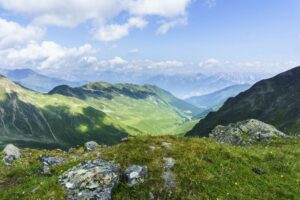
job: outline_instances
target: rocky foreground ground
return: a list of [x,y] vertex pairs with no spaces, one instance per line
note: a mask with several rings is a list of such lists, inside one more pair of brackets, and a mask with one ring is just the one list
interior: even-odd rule
[[155,137],[138,137],[124,138],[121,144],[112,146],[104,146],[92,141],[79,148],[71,148],[67,152],[59,149],[53,150],[20,149],[11,144],[7,146],[0,155],[2,161],[0,165],[0,199],[100,199],[104,200],[113,199],[261,199],[300,199],[300,139],[296,137],[288,137],[283,133],[271,126],[255,120],[247,120],[226,126],[218,126],[211,132],[211,138]]
[[[1,162],[0,167],[0,199],[87,199],[92,196],[97,199],[214,199],[299,199],[300,193],[300,140],[288,138],[284,139],[276,139],[272,142],[243,147],[217,143],[209,139],[199,139],[168,137],[136,137],[115,146],[109,147],[99,146],[91,150],[87,150],[83,147],[65,152],[61,150],[48,150],[21,149],[19,158],[7,165]],[[2,152],[1,158],[5,157]]]

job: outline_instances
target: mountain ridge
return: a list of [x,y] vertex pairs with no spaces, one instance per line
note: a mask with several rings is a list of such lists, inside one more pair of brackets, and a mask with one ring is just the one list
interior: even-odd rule
[[235,97],[229,98],[217,112],[212,112],[207,115],[207,117],[200,121],[191,131],[186,134],[188,136],[208,136],[209,132],[217,125],[225,125],[239,121],[254,118],[273,125],[281,131],[290,135],[299,135],[300,119],[300,102],[296,99],[300,99],[300,67],[296,67],[292,69],[277,75],[272,78],[263,80],[256,83],[248,90],[239,94]]

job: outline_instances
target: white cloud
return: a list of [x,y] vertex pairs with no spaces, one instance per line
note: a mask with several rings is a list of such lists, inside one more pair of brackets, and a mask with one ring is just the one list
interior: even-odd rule
[[218,67],[220,65],[220,61],[216,59],[212,58],[211,58],[209,59],[208,59],[199,63],[199,66],[203,68],[209,68]]
[[185,17],[181,18],[179,18],[174,20],[168,21],[163,21],[157,31],[157,34],[165,34],[172,28],[182,25],[186,25],[187,23],[187,18]]
[[175,0],[177,1],[171,0],[136,0],[134,1],[129,1],[129,9],[130,13],[137,15],[156,15],[171,18],[179,16],[185,16],[186,14],[186,10],[191,0]]
[[137,17],[133,17],[129,19],[127,23],[121,25],[117,24],[108,25],[100,27],[94,34],[95,39],[99,40],[100,41],[112,41],[120,39],[129,34],[129,30],[132,28],[137,28],[141,29],[145,27],[148,23],[148,22],[141,18]]
[[107,62],[112,66],[119,65],[123,65],[129,63],[127,61],[120,57],[116,57],[112,59]]
[[87,62],[91,61],[91,57],[88,60],[86,56],[94,53],[94,49],[90,44],[86,44],[77,48],[67,48],[60,45],[54,42],[50,41],[45,41],[41,43],[31,42],[24,47],[20,48],[11,48],[6,50],[0,51],[0,63],[7,68],[16,68],[29,67],[35,69],[43,70],[54,69],[59,69],[63,68],[76,66],[81,60],[85,60]]
[[68,27],[73,27],[78,25],[86,21],[90,20],[97,19],[97,21],[104,21],[117,15],[125,8],[126,4],[125,5],[126,0],[125,1],[117,0],[74,0],[49,0],[45,1],[35,0],[2,0],[0,3],[4,9],[12,11],[16,13],[27,14],[33,17],[33,22],[39,24],[48,25],[52,25]]
[[42,37],[44,33],[43,29],[33,26],[30,25],[26,26],[21,26],[21,25],[17,23],[12,21],[8,21],[4,19],[0,18],[0,49],[7,48],[9,48],[13,46],[18,46],[26,43],[33,40],[38,40]]
[[[45,1],[35,0],[0,0],[0,6],[6,10],[11,11],[15,14],[28,15],[32,20],[33,24],[40,25],[52,25],[64,27],[75,27],[86,22],[91,22],[92,28],[97,30],[96,38],[102,41],[110,41],[121,38],[124,36],[128,35],[130,28],[143,28],[145,25],[145,20],[142,19],[147,16],[156,16],[166,21],[160,28],[160,32],[166,32],[177,25],[183,25],[182,21],[178,21],[178,19],[186,19],[187,13],[187,9],[192,0],[108,0],[49,0]],[[123,13],[128,13],[128,23],[122,25],[109,23]]]

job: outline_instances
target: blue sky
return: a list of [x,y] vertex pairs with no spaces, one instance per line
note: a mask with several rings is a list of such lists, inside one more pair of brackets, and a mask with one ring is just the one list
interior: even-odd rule
[[[275,69],[274,73],[294,66],[299,63],[300,41],[300,1],[296,0],[177,0],[153,0],[158,3],[151,7],[151,0],[140,0],[133,4],[131,0],[119,1],[124,3],[123,7],[115,0],[116,4],[102,3],[90,7],[83,2],[95,3],[95,0],[82,1],[81,6],[73,5],[72,0],[66,0],[64,4],[57,0],[48,0],[45,6],[41,5],[40,1],[34,0],[27,1],[23,0],[0,0],[0,18],[5,22],[0,23],[0,55],[3,59],[14,58],[13,65],[11,59],[1,63],[5,67],[16,68],[29,67],[51,73],[63,70],[67,72],[85,70],[107,70],[108,65],[110,70],[132,70],[148,72],[149,64],[151,69],[168,72],[190,69],[186,71],[199,71],[216,69],[222,71],[230,70],[247,71],[268,71]],[[9,30],[12,23],[17,23],[19,27],[10,29],[21,34],[17,37],[12,39],[13,32],[5,31],[1,34],[1,29]],[[174,25],[168,29],[159,33],[160,26],[170,23]],[[33,49],[44,54],[35,57],[29,55],[34,52]],[[83,53],[79,50],[83,45],[87,45]],[[83,58],[91,62],[82,63]],[[53,55],[45,52],[55,52]],[[94,12],[96,15],[87,15]],[[76,66],[73,70],[70,65]],[[111,38],[112,33],[117,34]],[[116,25],[118,29],[111,27]]]

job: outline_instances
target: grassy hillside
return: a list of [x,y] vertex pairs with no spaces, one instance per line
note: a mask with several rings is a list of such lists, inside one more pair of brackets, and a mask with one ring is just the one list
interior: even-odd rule
[[201,112],[201,110],[175,97],[169,93],[157,87],[149,85],[142,86],[131,84],[115,84],[115,85],[103,82],[99,82],[97,83],[93,83],[77,88],[73,88],[66,86],[60,86],[53,89],[49,94],[61,94],[67,96],[74,97],[83,100],[96,109],[105,113],[115,121],[127,126],[126,131],[133,135],[142,134],[158,135],[174,133],[177,128],[182,129],[183,126],[190,122],[191,118]]
[[75,98],[66,97],[59,95],[45,95],[25,89],[3,77],[0,77],[0,138],[3,143],[13,142],[22,146],[46,146],[50,148],[57,146],[65,146],[81,144],[88,140],[96,140],[101,143],[112,144],[118,142],[121,138],[126,136],[125,131],[106,114],[92,107],[83,101]]
[[[299,199],[300,193],[300,140],[294,138],[276,140],[269,144],[261,144],[249,147],[237,147],[224,144],[219,144],[209,139],[200,138],[154,137],[143,137],[131,138],[127,142],[108,147],[102,147],[96,150],[100,155],[94,152],[89,153],[80,148],[72,153],[64,153],[60,151],[49,151],[26,149],[22,150],[21,158],[15,161],[12,166],[7,166],[0,162],[0,199],[63,199],[65,194],[58,182],[58,176],[71,167],[84,160],[102,158],[120,164],[122,172],[130,165],[134,164],[147,165],[149,169],[149,176],[144,183],[133,188],[129,188],[122,179],[120,185],[113,191],[113,199],[149,199],[149,192],[153,193],[154,197],[158,199],[183,199],[187,200],[202,199],[222,200],[243,199]],[[40,164],[38,160],[40,155],[54,155],[69,158],[70,162],[59,167],[53,169],[54,176],[47,177],[39,174]],[[175,188],[171,190],[164,188],[164,183],[161,177],[163,170],[162,165],[164,156],[173,157],[176,161],[173,171],[175,178]],[[252,171],[253,167],[261,168],[266,172],[260,176]],[[173,144],[170,149],[163,148],[160,142],[169,142]],[[150,146],[156,147],[153,151],[148,150]],[[0,152],[0,159],[4,156]]]
[[292,135],[300,135],[300,100],[299,102],[300,94],[300,66],[266,80],[263,80],[257,83],[248,90],[239,94],[235,97],[229,99],[225,103],[217,112],[213,112],[209,114],[194,127],[193,130],[188,133],[189,136],[208,136],[209,132],[217,125],[229,125],[227,124],[250,119],[257,119],[266,123],[273,125],[278,129],[287,134]]

